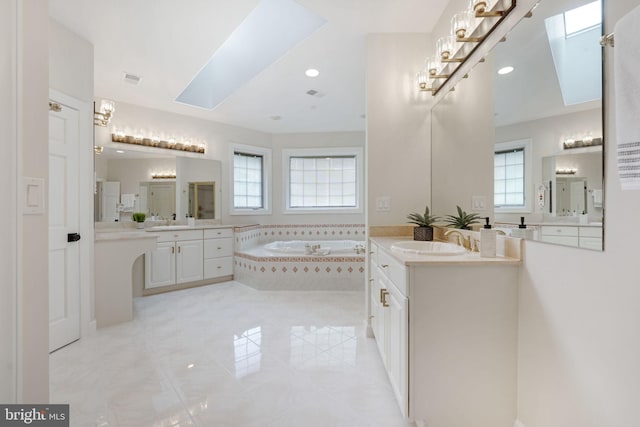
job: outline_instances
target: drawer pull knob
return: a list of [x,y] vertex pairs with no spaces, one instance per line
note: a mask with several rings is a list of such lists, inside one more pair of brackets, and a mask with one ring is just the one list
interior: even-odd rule
[[221,247],[217,247],[218,251],[219,250],[223,249]]
[[383,268],[387,268],[390,266],[387,264],[382,264],[381,267]]
[[381,302],[383,307],[389,307],[389,305],[387,302],[386,297],[389,293],[386,289],[382,289],[380,290],[380,294]]

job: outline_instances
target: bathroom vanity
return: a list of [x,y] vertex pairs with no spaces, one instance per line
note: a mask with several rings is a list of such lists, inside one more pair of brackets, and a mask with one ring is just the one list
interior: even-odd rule
[[[370,325],[397,400],[404,416],[420,425],[497,427],[514,425],[516,410],[517,284],[520,261],[520,252],[514,257],[480,258],[478,253],[465,253],[461,255],[421,255],[398,252],[390,248],[402,237],[372,237],[370,241],[369,268],[369,285]],[[519,247],[520,239],[507,239]]]
[[158,234],[158,249],[145,252],[145,268],[144,290],[172,290],[199,284],[231,279],[233,272],[233,228],[228,226],[214,226],[192,227],[170,226],[165,228],[161,227],[149,227],[148,231]]

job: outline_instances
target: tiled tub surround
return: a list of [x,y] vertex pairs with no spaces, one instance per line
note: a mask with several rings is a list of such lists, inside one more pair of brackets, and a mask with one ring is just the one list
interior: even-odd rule
[[359,290],[364,289],[365,253],[339,254],[330,254],[322,256],[296,254],[292,256],[267,250],[263,245],[277,241],[306,240],[316,242],[325,240],[353,240],[365,246],[366,226],[358,224],[333,224],[329,225],[257,225],[235,228],[234,279],[257,289],[266,290]]

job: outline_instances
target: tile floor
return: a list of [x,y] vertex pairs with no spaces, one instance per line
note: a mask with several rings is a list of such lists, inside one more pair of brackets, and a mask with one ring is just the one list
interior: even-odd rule
[[307,427],[360,426],[405,426],[390,387],[373,339],[365,337],[362,324],[364,300],[363,292],[275,292],[257,291],[235,281],[182,291],[135,299],[135,321],[104,329],[51,355],[51,398],[53,403],[70,403],[72,426],[204,426],[303,426]]

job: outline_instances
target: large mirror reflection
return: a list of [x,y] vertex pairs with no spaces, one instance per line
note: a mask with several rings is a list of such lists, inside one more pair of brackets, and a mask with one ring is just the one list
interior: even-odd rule
[[[495,224],[516,236],[552,243],[589,249],[602,249],[602,227],[604,207],[603,176],[602,48],[600,44],[602,5],[600,1],[564,0],[540,2],[530,18],[523,18],[508,35],[506,42],[497,43],[485,63],[476,66],[467,81],[459,82],[455,91],[444,97],[432,110],[432,154],[433,208],[438,214],[450,212],[454,202],[486,216],[492,216]],[[460,126],[460,117],[465,115],[466,103],[474,104],[476,111],[472,114],[483,118],[468,120]],[[490,131],[479,130],[483,120],[493,121],[494,127]],[[477,196],[488,203],[485,209],[471,205]],[[487,111],[493,103],[493,120],[478,106],[485,102]],[[462,166],[469,153],[473,156],[473,165]],[[449,188],[446,195],[439,194],[438,188]],[[493,164],[488,164],[487,154],[493,154]],[[522,217],[527,229],[518,228]],[[493,181],[487,184],[484,179],[492,175]],[[453,185],[466,187],[452,190]],[[466,173],[470,179],[460,179]]]
[[200,159],[162,155],[105,147],[102,153],[95,155],[96,186],[95,199],[95,222],[124,222],[131,221],[133,212],[143,212],[151,220],[183,220],[190,215],[198,219],[220,219],[219,186],[221,175],[221,163],[216,160]]

